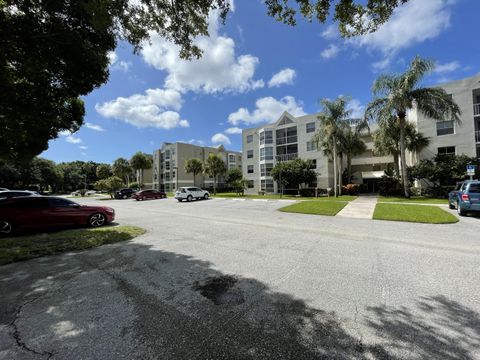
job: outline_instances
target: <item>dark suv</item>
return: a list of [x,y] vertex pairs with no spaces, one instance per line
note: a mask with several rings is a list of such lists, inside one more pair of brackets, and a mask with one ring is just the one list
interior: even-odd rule
[[115,197],[117,199],[126,199],[131,197],[135,192],[133,189],[128,188],[124,188],[117,191],[116,190]]

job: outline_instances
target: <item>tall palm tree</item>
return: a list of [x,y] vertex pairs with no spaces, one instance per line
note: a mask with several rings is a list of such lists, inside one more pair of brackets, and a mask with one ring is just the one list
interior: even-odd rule
[[434,64],[432,61],[423,59],[419,57],[415,57],[406,72],[401,74],[385,74],[378,77],[374,83],[372,90],[376,98],[368,105],[365,114],[365,119],[373,119],[377,121],[381,124],[392,120],[392,118],[398,119],[400,130],[400,153],[402,180],[405,196],[409,197],[406,172],[406,147],[405,134],[407,111],[415,109],[427,117],[439,121],[453,120],[459,123],[461,111],[459,107],[445,90],[440,88],[435,88],[421,87],[420,83],[424,76],[434,69]]
[[203,170],[203,164],[199,159],[193,158],[192,159],[188,159],[185,163],[184,169],[186,173],[191,174],[193,174],[194,182],[193,180],[193,185],[196,186],[196,175],[202,172]]
[[347,161],[347,181],[350,182],[352,176],[351,167],[351,163],[352,157],[356,156],[361,154],[367,150],[365,143],[361,138],[359,128],[350,126],[345,126],[343,132],[341,140],[341,145],[344,153],[345,153]]
[[338,195],[338,183],[337,179],[338,157],[338,152],[337,150],[340,145],[339,139],[340,139],[344,123],[349,118],[351,111],[347,109],[347,99],[341,96],[332,101],[327,99],[322,99],[320,102],[322,110],[318,118],[320,122],[320,126],[313,138],[319,148],[322,148],[328,152],[331,151],[333,160],[334,176],[334,194],[336,198]]
[[[394,171],[396,176],[400,177],[399,161],[400,155],[400,128],[398,119],[392,119],[391,121],[384,124],[372,134],[373,136],[375,152],[379,155],[389,155],[393,156]],[[429,138],[423,136],[423,134],[417,131],[414,124],[407,122],[405,126],[405,135],[406,149],[412,152],[418,152],[427,147],[430,142]]]
[[143,153],[139,151],[134,154],[130,160],[130,164],[131,168],[135,171],[136,175],[136,179],[139,187],[142,188],[143,184],[143,171],[146,170],[151,169],[153,160],[151,156],[151,155]]
[[209,155],[205,162],[204,167],[204,171],[206,174],[214,179],[214,185],[213,189],[215,195],[216,193],[216,188],[218,176],[224,175],[226,172],[226,166],[224,161],[220,156],[213,154],[209,154]]

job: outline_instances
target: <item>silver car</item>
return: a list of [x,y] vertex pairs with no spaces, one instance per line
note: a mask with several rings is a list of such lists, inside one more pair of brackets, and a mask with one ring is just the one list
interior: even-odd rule
[[209,197],[209,192],[205,190],[201,189],[197,187],[180,187],[175,193],[175,199],[176,199],[180,202],[184,200],[188,201],[189,202],[193,200],[194,199],[203,199],[207,200]]

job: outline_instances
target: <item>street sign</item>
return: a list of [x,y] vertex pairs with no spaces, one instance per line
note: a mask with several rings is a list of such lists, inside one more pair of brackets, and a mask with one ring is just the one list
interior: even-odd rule
[[475,171],[476,167],[475,165],[467,165],[467,175],[469,176],[473,176],[475,175]]

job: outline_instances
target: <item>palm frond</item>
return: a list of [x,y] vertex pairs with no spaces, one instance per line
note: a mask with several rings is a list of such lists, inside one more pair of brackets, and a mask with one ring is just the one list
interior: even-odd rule
[[410,94],[411,98],[415,101],[418,110],[424,115],[438,121],[445,121],[452,120],[460,124],[461,109],[453,99],[443,88],[423,88],[414,90]]
[[434,69],[435,66],[433,61],[416,56],[410,64],[409,68],[406,72],[401,75],[402,83],[402,87],[405,92],[409,92],[415,89],[417,85],[421,80],[423,78]]

